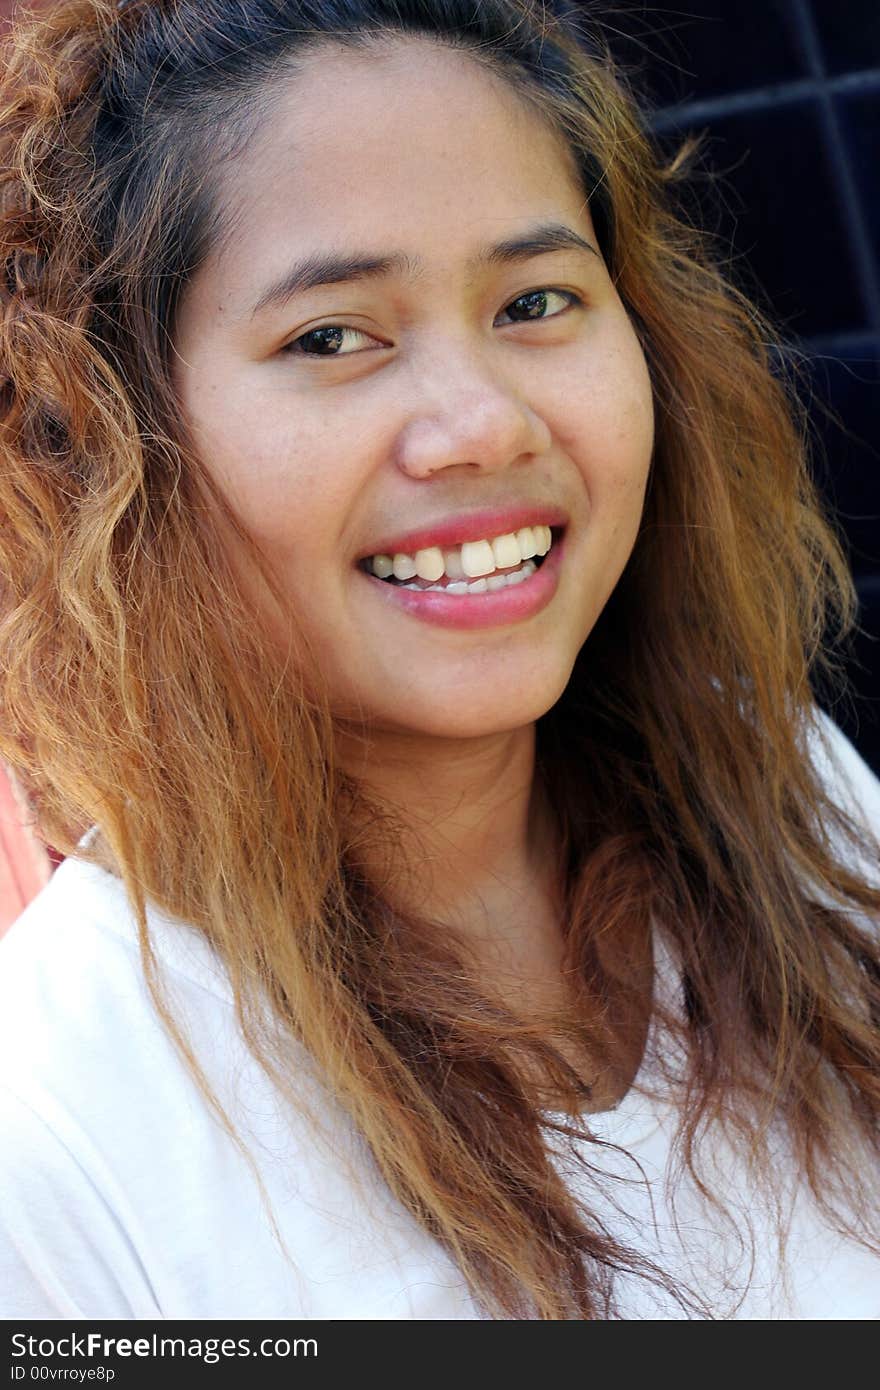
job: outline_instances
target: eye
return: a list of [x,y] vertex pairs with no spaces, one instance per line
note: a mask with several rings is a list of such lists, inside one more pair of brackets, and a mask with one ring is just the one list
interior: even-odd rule
[[[353,352],[363,352],[363,348],[378,340],[363,332],[358,328],[346,328],[344,324],[324,324],[319,328],[310,328],[308,334],[302,334],[282,347],[282,352],[292,353],[295,357],[351,357]],[[360,339],[360,346],[350,347],[343,347],[347,341],[352,343],[352,339]]]
[[[531,289],[524,295],[519,295],[502,310],[503,315],[508,313],[514,324],[524,324],[538,318],[556,318],[575,305],[582,301],[568,289]],[[553,309],[553,303],[562,301],[562,309]]]
[[[281,351],[297,357],[349,357],[375,344],[377,340],[359,328],[349,328],[344,324],[324,324],[319,328],[314,328],[285,344]],[[514,324],[522,324],[543,318],[557,318],[582,300],[568,289],[531,289],[526,293],[519,295],[502,310]],[[559,302],[563,305],[555,309],[554,304]]]

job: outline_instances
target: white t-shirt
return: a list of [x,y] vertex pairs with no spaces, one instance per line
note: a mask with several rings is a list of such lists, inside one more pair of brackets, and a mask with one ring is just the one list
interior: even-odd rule
[[[244,1319],[267,1318],[464,1319],[482,1316],[452,1261],[391,1195],[348,1119],[303,1059],[301,1084],[320,1108],[321,1136],[279,1094],[248,1052],[235,1023],[231,989],[219,960],[197,932],[150,909],[150,924],[174,1012],[217,1094],[257,1162],[289,1260],[275,1241],[252,1171],[209,1108],[159,1020],[142,977],[134,922],[119,880],[70,857],[0,942],[0,1315],[8,1319]],[[592,1134],[628,1149],[640,1161],[649,1184],[610,1185],[605,1219],[614,1231],[708,1296],[714,1316],[749,1318],[880,1318],[880,1260],[824,1226],[805,1191],[794,1192],[787,1260],[782,1266],[742,1161],[719,1136],[711,1144],[714,1180],[736,1211],[749,1212],[755,1234],[754,1269],[731,1229],[704,1207],[686,1181],[676,1189],[675,1222],[664,1183],[675,1117],[671,1110],[641,1094],[637,1083],[614,1111],[590,1117]],[[840,799],[880,832],[880,783],[836,725],[822,714],[829,743],[813,745],[816,762]],[[623,1278],[618,1286],[619,1307],[627,1318],[681,1318],[681,1309],[642,1280]],[[679,987],[673,960],[658,941],[657,991]],[[564,1172],[570,1167],[557,1135],[547,1137]],[[620,1159],[621,1176],[634,1171]]]

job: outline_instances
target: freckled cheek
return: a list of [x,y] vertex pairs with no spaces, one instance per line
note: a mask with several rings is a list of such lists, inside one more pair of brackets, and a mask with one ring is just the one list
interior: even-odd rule
[[324,449],[291,428],[267,430],[265,420],[233,414],[220,421],[215,418],[208,430],[202,430],[198,446],[212,475],[242,522],[251,530],[256,540],[275,549],[298,544],[326,527],[342,500],[334,486],[334,471],[328,468]]
[[569,410],[560,414],[554,432],[558,441],[578,467],[589,496],[591,510],[639,505],[647,483],[654,438],[654,419],[651,390],[636,378],[629,390],[622,390],[620,381],[595,382],[583,392],[576,415]]
[[325,431],[311,429],[301,410],[284,409],[276,398],[238,383],[214,364],[210,391],[204,388],[210,372],[204,370],[194,379],[183,377],[178,383],[179,401],[201,460],[230,507],[268,559],[274,563],[292,590],[315,587],[332,564],[340,522],[352,505],[351,482],[342,465],[344,458],[337,431],[329,439]]

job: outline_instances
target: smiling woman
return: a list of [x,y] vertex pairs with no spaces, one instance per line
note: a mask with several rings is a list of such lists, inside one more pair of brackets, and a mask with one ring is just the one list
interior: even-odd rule
[[[509,849],[519,858],[522,806],[495,760],[528,781],[535,721],[565,689],[577,653],[625,567],[640,523],[654,437],[651,386],[639,340],[602,258],[574,158],[551,125],[523,103],[504,81],[428,36],[416,35],[297,59],[297,78],[272,93],[271,112],[249,142],[248,155],[219,176],[220,197],[236,233],[218,239],[192,274],[176,316],[171,373],[198,455],[281,575],[285,597],[279,624],[293,614],[327,675],[337,716],[369,717],[377,740],[369,756],[370,776],[396,804],[409,805],[420,787],[435,784],[450,739],[481,739],[476,766],[507,806]],[[501,512],[518,506],[521,529],[551,519],[566,535],[540,572],[530,570],[516,588],[487,588],[497,566],[488,547],[513,533]],[[438,579],[437,540],[464,544],[454,582],[474,581],[465,592],[425,593],[360,582],[356,560],[389,552],[397,580]],[[497,853],[467,826],[468,858],[491,871]],[[519,686],[518,700],[507,702],[499,724],[497,682]],[[425,759],[425,735],[443,742]],[[346,100],[325,107],[336,89]]]
[[504,1318],[878,1316],[878,1146],[880,785],[813,697],[810,680],[837,677],[827,619],[852,630],[856,597],[845,559],[811,482],[795,398],[770,370],[771,329],[716,268],[698,233],[677,219],[671,190],[687,158],[664,167],[593,23],[531,0],[129,0],[64,0],[43,17],[21,17],[8,43],[0,92],[0,564],[0,742],[47,840],[69,856],[0,947],[0,1267],[6,1316]]

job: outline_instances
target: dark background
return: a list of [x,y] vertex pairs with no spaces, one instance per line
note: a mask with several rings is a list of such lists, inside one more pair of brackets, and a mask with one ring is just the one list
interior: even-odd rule
[[[646,94],[654,132],[671,149],[688,131],[708,133],[695,190],[703,221],[718,239],[717,246],[732,257],[733,277],[769,314],[793,348],[804,355],[812,421],[821,446],[813,470],[843,537],[860,596],[860,626],[845,664],[856,699],[828,710],[880,775],[880,253],[880,0],[675,0],[674,8],[627,0],[597,6],[582,0],[584,9],[596,9],[608,26],[613,48],[636,90]],[[0,0],[0,26],[13,1]]]
[[625,0],[599,9],[607,17],[613,49],[636,91],[648,95],[651,125],[664,147],[674,148],[686,133],[706,132],[705,150],[693,192],[703,222],[718,239],[716,249],[734,258],[730,273],[780,328],[788,345],[805,356],[805,392],[819,445],[813,469],[844,541],[860,597],[859,633],[842,653],[855,698],[828,710],[880,775],[880,236],[880,0],[677,0],[673,9]]

